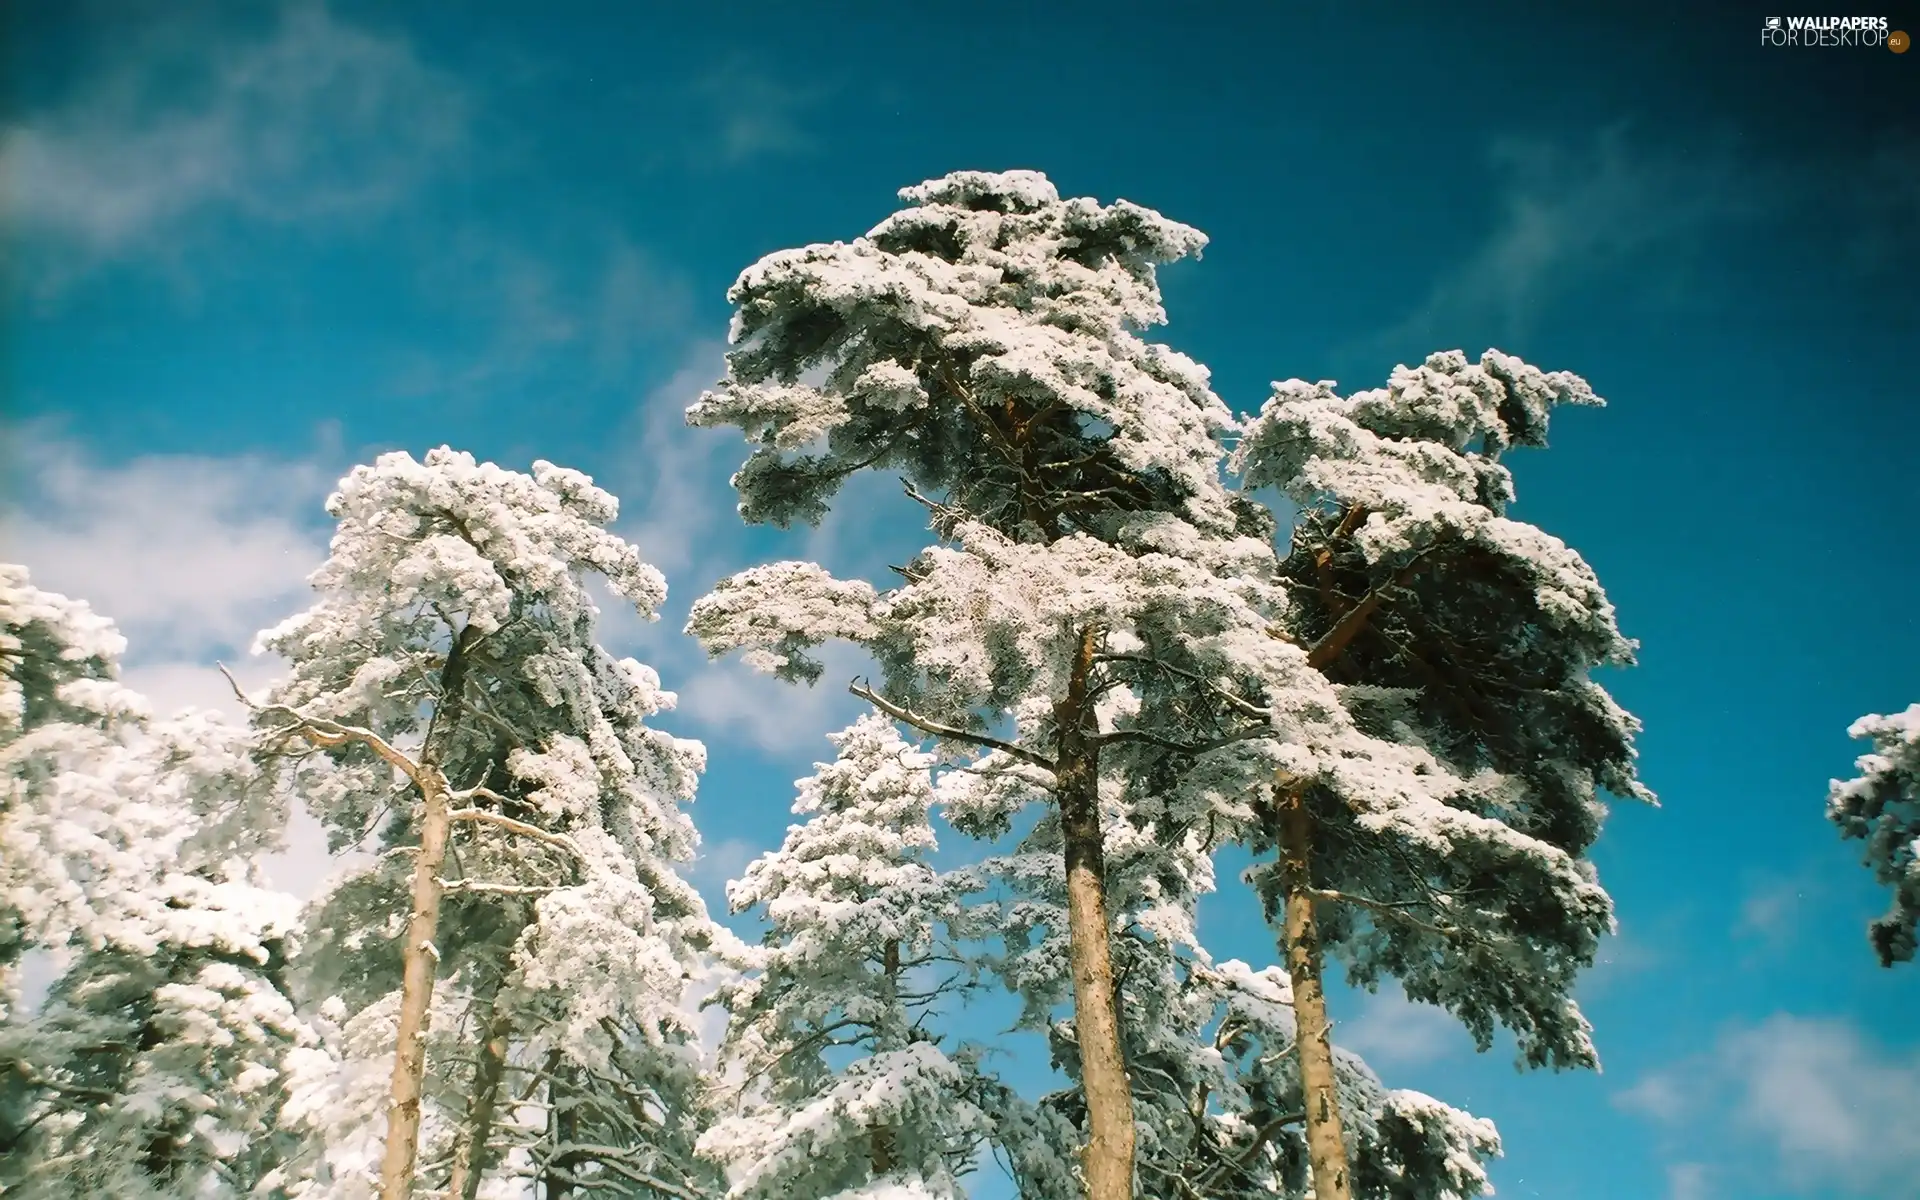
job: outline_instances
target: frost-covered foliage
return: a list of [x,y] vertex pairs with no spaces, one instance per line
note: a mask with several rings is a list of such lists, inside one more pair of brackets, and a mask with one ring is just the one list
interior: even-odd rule
[[144,862],[111,827],[112,815],[122,807],[119,797],[98,784],[93,766],[113,757],[123,736],[147,716],[143,700],[118,684],[118,660],[126,644],[112,624],[83,603],[34,587],[25,567],[0,563],[0,852],[0,1020],[16,1008],[14,969],[27,947],[63,947],[94,924],[84,878],[141,878]]
[[1092,526],[1111,511],[1183,508],[1218,520],[1215,435],[1230,427],[1230,413],[1209,389],[1205,368],[1136,332],[1166,320],[1154,269],[1202,250],[1204,235],[1131,203],[1062,198],[1042,174],[963,172],[901,191],[909,205],[858,239],[774,253],[746,270],[728,295],[736,307],[727,379],[688,411],[695,425],[740,427],[758,446],[734,480],[747,521],[817,521],[845,477],[863,468],[895,471],[1004,532],[1039,528],[1052,536]]
[[295,1013],[284,979],[297,920],[294,901],[263,886],[256,858],[277,844],[285,816],[248,756],[247,732],[198,713],[156,723],[143,718],[144,704],[113,682],[121,643],[110,625],[78,603],[34,589],[20,568],[0,567],[0,617],[11,690],[0,755],[7,790],[0,816],[0,876],[14,943],[44,950],[65,967],[35,1012],[9,1007],[0,1031],[0,1191],[19,1196],[240,1196],[269,1174],[285,1146],[273,1131],[297,1057],[317,1052],[317,1033]]
[[1635,774],[1632,739],[1639,726],[1589,676],[1595,668],[1631,665],[1634,653],[1594,572],[1578,553],[1550,534],[1504,515],[1514,496],[1512,477],[1499,458],[1510,447],[1543,447],[1553,405],[1601,405],[1586,381],[1564,372],[1548,373],[1491,349],[1474,365],[1459,351],[1433,354],[1420,368],[1397,367],[1387,387],[1341,399],[1328,384],[1282,383],[1246,432],[1233,460],[1248,487],[1278,486],[1303,512],[1284,565],[1291,600],[1286,630],[1302,643],[1318,643],[1365,606],[1360,622],[1322,669],[1349,690],[1348,705],[1374,728],[1402,727],[1463,774],[1488,769],[1515,776],[1524,787],[1502,814],[1514,827],[1576,854],[1588,848],[1605,813],[1596,793],[1652,801]]
[[297,763],[292,774],[338,850],[377,837],[377,860],[340,877],[316,907],[304,983],[312,995],[333,997],[349,1052],[339,1080],[316,1079],[299,1116],[317,1151],[296,1193],[348,1197],[370,1189],[380,1133],[353,1129],[352,1114],[384,1124],[372,1081],[391,1068],[412,860],[420,836],[421,796],[377,751],[375,739],[444,779],[455,806],[434,955],[439,979],[429,1029],[418,1178],[435,1188],[463,1169],[470,1189],[513,1174],[535,1174],[549,1186],[591,1185],[602,1194],[649,1196],[705,1186],[692,1146],[700,1122],[698,1053],[682,997],[717,932],[695,890],[677,873],[697,844],[688,814],[705,750],[646,724],[675,701],[648,666],[612,656],[596,642],[588,573],[650,618],[666,593],[662,577],[607,528],[618,502],[583,475],[542,462],[527,476],[442,448],[417,461],[399,452],[352,471],[327,504],[338,525],[328,561],[312,578],[320,601],[259,639],[292,665],[260,710],[259,723]]
[[1857,777],[1831,783],[1827,813],[1845,837],[1866,842],[1865,862],[1879,882],[1892,888],[1892,903],[1887,913],[1870,924],[1868,937],[1883,966],[1914,960],[1917,928],[1920,924],[1920,703],[1896,714],[1864,716],[1849,728],[1850,737],[1868,740],[1874,749],[1856,759]]
[[731,1013],[719,1061],[739,1102],[702,1141],[702,1150],[731,1167],[731,1196],[743,1200],[806,1200],[875,1195],[957,1197],[958,1180],[994,1121],[978,1102],[980,1087],[972,1057],[945,1053],[926,1025],[948,995],[967,984],[972,970],[960,943],[971,935],[963,902],[969,881],[939,873],[927,862],[933,847],[931,757],[912,749],[885,718],[869,715],[832,737],[839,755],[799,782],[794,811],[807,819],[791,828],[781,848],[756,860],[728,890],[735,911],[760,911],[769,927],[752,975],[722,987],[713,998]]
[[[1215,886],[1209,843],[1199,832],[1168,829],[1109,789],[1105,807],[1108,882],[1116,929],[1115,950],[1140,1135],[1138,1174],[1141,1194],[1184,1200],[1246,1200],[1307,1195],[1308,1180],[1291,985],[1283,969],[1214,961],[1199,941],[1195,923],[1197,901]],[[1357,1056],[1336,1047],[1334,1069],[1354,1167],[1354,1195],[1368,1200],[1465,1200],[1491,1192],[1484,1163],[1501,1149],[1492,1125],[1418,1093],[1388,1090]],[[1052,1017],[1066,988],[1063,919],[1064,892],[1057,822],[1045,819],[1011,852],[977,868],[1009,896],[990,921],[1006,939],[999,970],[1027,1004],[1022,1025],[1048,1036],[1057,1062],[1070,1070],[1076,1051],[1073,1026]],[[1076,1088],[1046,1098],[1042,1108],[1072,1125],[1082,1119],[1084,1106]],[[1023,1197],[1070,1200],[1075,1191],[1027,1187]],[[963,823],[969,815],[963,792],[952,814]]]
[[[1633,653],[1591,568],[1564,542],[1504,515],[1514,489],[1499,455],[1512,446],[1542,446],[1554,404],[1599,404],[1586,382],[1489,351],[1476,366],[1457,352],[1432,355],[1421,368],[1398,368],[1387,388],[1340,398],[1329,384],[1282,383],[1246,432],[1232,463],[1249,487],[1278,486],[1303,512],[1281,571],[1289,601],[1278,628],[1336,688],[1347,741],[1364,736],[1371,750],[1293,772],[1314,818],[1314,880],[1351,901],[1330,908],[1321,934],[1361,985],[1398,975],[1410,995],[1456,1012],[1484,1047],[1496,1022],[1513,1029],[1528,1063],[1570,1066],[1596,1062],[1588,1027],[1570,996],[1574,978],[1612,927],[1611,904],[1584,856],[1606,812],[1600,792],[1651,802],[1634,771],[1634,721],[1590,675],[1595,668],[1629,664]],[[1270,871],[1260,881],[1277,909],[1279,880]]]

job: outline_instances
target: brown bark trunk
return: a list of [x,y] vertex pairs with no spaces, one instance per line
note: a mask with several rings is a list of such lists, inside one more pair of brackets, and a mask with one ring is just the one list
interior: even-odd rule
[[1322,956],[1313,899],[1311,869],[1311,818],[1305,809],[1303,788],[1275,787],[1282,880],[1285,895],[1284,952],[1291,983],[1296,1021],[1296,1048],[1301,1075],[1310,1166],[1316,1200],[1352,1200],[1350,1173],[1337,1091],[1322,977]]
[[[898,1148],[896,1132],[891,1126],[879,1125],[870,1128],[870,1166],[874,1178],[884,1177],[898,1167]],[[890,939],[884,944],[882,964],[884,981],[883,989],[890,1008],[897,997],[898,977],[901,969],[900,944],[897,939]]]
[[1054,713],[1059,731],[1056,784],[1062,831],[1068,903],[1069,947],[1077,1040],[1081,1059],[1081,1082],[1087,1104],[1089,1139],[1083,1158],[1087,1200],[1132,1200],[1135,1145],[1133,1105],[1118,1016],[1105,888],[1103,846],[1098,797],[1098,746],[1089,739],[1091,716],[1088,687],[1098,631],[1090,627],[1082,633],[1066,696]]
[[504,1072],[511,1018],[490,1000],[485,1021],[486,1036],[475,1078],[473,1093],[466,1122],[456,1151],[447,1191],[449,1200],[476,1200],[480,1179],[487,1165],[487,1149]]
[[550,1160],[545,1175],[546,1188],[544,1194],[547,1200],[567,1200],[574,1195],[574,1172],[581,1162],[580,1156],[571,1149],[577,1139],[578,1123],[573,1095],[574,1072],[569,1070],[556,1073],[555,1081],[549,1085],[549,1097],[552,1103],[552,1137],[559,1152]]
[[448,785],[440,765],[444,741],[458,720],[464,686],[466,649],[473,639],[470,629],[457,634],[441,676],[441,695],[423,747],[418,782],[422,797],[420,840],[412,882],[412,910],[404,942],[402,988],[386,1140],[381,1171],[381,1200],[410,1200],[418,1148],[425,1063],[425,1041],[438,962],[434,941],[443,891],[440,880],[450,831]]
[[381,1200],[410,1200],[418,1144],[424,1071],[424,1043],[437,964],[433,943],[443,891],[439,881],[449,833],[448,804],[444,783],[431,768],[422,772],[423,808],[420,843],[412,885],[412,909],[404,949],[402,995],[398,1025],[395,1064],[391,1082],[389,1120],[381,1177]]

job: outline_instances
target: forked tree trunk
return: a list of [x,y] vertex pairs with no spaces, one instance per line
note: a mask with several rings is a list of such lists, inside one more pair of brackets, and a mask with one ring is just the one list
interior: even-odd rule
[[1301,1077],[1310,1168],[1316,1200],[1353,1200],[1349,1165],[1340,1111],[1322,976],[1322,955],[1315,912],[1311,868],[1311,818],[1305,808],[1303,788],[1276,785],[1279,861],[1284,897],[1284,954],[1291,982],[1296,1022],[1296,1049]]
[[381,1200],[410,1200],[418,1148],[425,1063],[425,1042],[439,955],[434,944],[443,891],[441,877],[450,831],[448,783],[441,767],[442,747],[457,723],[463,695],[466,651],[473,638],[469,629],[458,633],[441,674],[441,694],[423,749],[416,782],[422,795],[420,839],[412,882],[412,909],[404,941],[402,989],[380,1189]]
[[464,1129],[457,1147],[447,1190],[448,1200],[476,1200],[481,1177],[487,1166],[487,1154],[495,1112],[504,1074],[511,1020],[495,999],[489,1002],[484,1024],[486,1032]]
[[1105,886],[1103,845],[1098,796],[1098,746],[1089,739],[1092,716],[1088,685],[1098,633],[1090,627],[1082,633],[1069,681],[1068,695],[1054,710],[1059,737],[1056,778],[1066,873],[1070,963],[1082,1084],[1087,1106],[1089,1137],[1083,1161],[1087,1200],[1132,1200],[1135,1146],[1133,1106],[1118,1017]]

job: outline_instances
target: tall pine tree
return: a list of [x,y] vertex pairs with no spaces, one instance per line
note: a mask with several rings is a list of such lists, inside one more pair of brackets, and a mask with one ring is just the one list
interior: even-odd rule
[[260,638],[291,663],[291,675],[256,706],[256,727],[292,760],[305,799],[340,849],[377,835],[379,856],[343,877],[317,906],[306,988],[329,997],[349,1054],[339,1075],[308,1090],[299,1117],[318,1154],[305,1184],[328,1195],[361,1195],[377,1183],[384,1200],[402,1200],[419,1184],[472,1200],[488,1178],[532,1178],[549,1198],[580,1191],[644,1197],[702,1195],[713,1180],[692,1149],[702,1121],[698,1049],[681,997],[719,931],[679,872],[697,840],[683,805],[692,799],[705,750],[646,724],[675,701],[651,669],[599,646],[585,576],[598,575],[615,595],[652,617],[665,583],[632,546],[607,531],[618,503],[584,476],[543,462],[521,475],[442,447],[420,461],[396,452],[351,472],[328,502],[338,526],[313,607]]
[[[1035,792],[1060,813],[1079,1070],[1089,1106],[1084,1172],[1092,1200],[1131,1200],[1135,1123],[1115,995],[1097,792],[1107,732],[1095,723],[1105,655],[1135,649],[1141,604],[1125,590],[1142,572],[1125,564],[1197,535],[1230,535],[1242,513],[1218,482],[1216,437],[1232,424],[1199,365],[1138,335],[1164,319],[1155,268],[1201,250],[1200,233],[1130,203],[1066,200],[1039,174],[961,172],[902,192],[909,205],[859,239],[772,254],[745,272],[729,294],[737,308],[727,378],[688,413],[695,425],[739,427],[757,447],[734,478],[748,522],[817,521],[846,477],[863,470],[897,471],[929,513],[940,542],[904,568],[906,586],[882,597],[864,583],[836,581],[811,564],[775,564],[733,578],[696,606],[690,627],[715,654],[745,648],[754,662],[795,680],[819,676],[806,648],[837,637],[862,642],[878,655],[886,672],[878,690],[861,689],[883,712],[954,749],[1004,754],[1034,775]],[[1011,742],[987,732],[1017,713],[1019,729]]]
[[[1249,487],[1277,486],[1302,512],[1280,571],[1290,600],[1273,631],[1331,684],[1340,712],[1295,747],[1250,838],[1278,856],[1256,879],[1283,937],[1301,1024],[1300,1061],[1310,1096],[1334,1087],[1320,979],[1322,953],[1337,955],[1350,980],[1367,988],[1392,975],[1413,998],[1453,1011],[1485,1049],[1497,1023],[1514,1031],[1526,1065],[1597,1066],[1590,1028],[1572,997],[1576,977],[1613,926],[1612,907],[1587,856],[1605,813],[1603,794],[1652,802],[1635,773],[1632,738],[1639,726],[1591,676],[1596,669],[1631,664],[1634,654],[1592,569],[1559,539],[1506,515],[1514,487],[1500,456],[1513,447],[1543,446],[1553,406],[1600,403],[1584,380],[1489,351],[1475,364],[1453,351],[1395,371],[1387,388],[1340,397],[1329,383],[1283,382],[1246,430],[1233,462]],[[1309,1102],[1309,1138],[1321,1200],[1349,1195],[1337,1108]]]

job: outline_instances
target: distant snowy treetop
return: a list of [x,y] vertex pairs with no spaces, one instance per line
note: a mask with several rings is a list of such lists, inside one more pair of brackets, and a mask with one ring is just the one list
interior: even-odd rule
[[592,604],[573,580],[579,568],[591,569],[604,576],[612,590],[649,614],[665,599],[665,583],[658,571],[640,560],[637,549],[602,528],[618,516],[618,501],[579,472],[537,461],[530,475],[475,461],[472,455],[441,447],[417,461],[403,451],[382,455],[373,465],[356,467],[329,498],[326,511],[340,522],[329,562],[314,576],[315,587],[343,586],[369,570],[391,580],[402,601],[458,601],[476,627],[487,629],[506,622],[511,594],[532,595],[553,606],[561,620],[592,612]]
[[0,563],[0,739],[12,737],[42,722],[57,720],[89,722],[146,713],[144,700],[117,684],[119,659],[127,644],[111,620],[94,612],[87,603],[35,587],[25,566]]
[[1863,716],[1849,728],[1850,737],[1869,740],[1873,749],[1856,760],[1857,777],[1831,783],[1827,813],[1846,837],[1866,842],[1865,860],[1878,881],[1894,889],[1891,909],[1869,926],[1870,941],[1884,965],[1913,960],[1916,950],[1916,928],[1920,926],[1920,703],[1899,713]]

